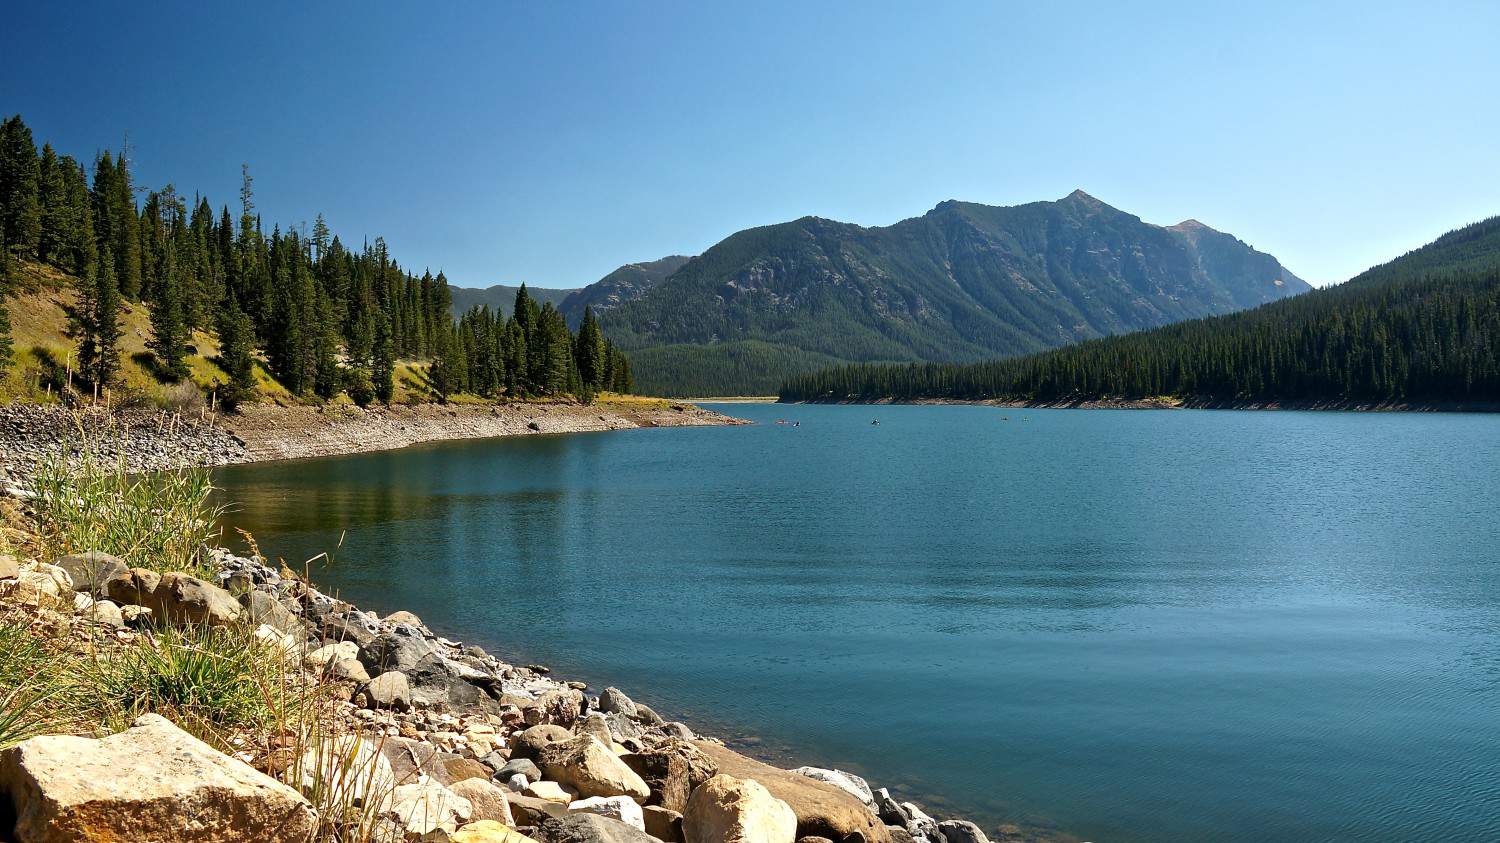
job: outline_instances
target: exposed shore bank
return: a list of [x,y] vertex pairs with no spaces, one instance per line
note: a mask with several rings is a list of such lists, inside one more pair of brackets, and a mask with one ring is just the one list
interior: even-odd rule
[[742,424],[746,422],[679,401],[627,398],[584,405],[571,402],[484,404],[427,404],[361,408],[351,405],[303,406],[249,405],[238,414],[177,414],[145,409],[88,409],[77,411],[53,405],[13,404],[0,406],[0,470],[17,480],[29,476],[44,457],[87,438],[105,460],[122,460],[130,472],[304,458],[397,449],[426,442],[521,435],[608,431],[638,428]]
[[1021,409],[1130,409],[1161,410],[1184,409],[1316,411],[1349,412],[1426,412],[1493,413],[1500,412],[1500,402],[1428,402],[1272,401],[1251,401],[1157,397],[1136,399],[1116,398],[1096,398],[1047,401],[1028,401],[997,399],[892,399],[796,401],[777,403],[806,404],[894,406],[987,406]]
[[[34,636],[57,651],[48,670],[63,671],[93,661],[130,663],[144,652],[166,647],[166,665],[216,641],[246,640],[260,654],[239,678],[270,689],[311,688],[293,695],[307,707],[278,729],[220,731],[209,745],[153,710],[119,733],[103,722],[79,721],[67,732],[32,738],[0,753],[1,789],[15,809],[0,839],[144,839],[430,843],[990,843],[985,831],[967,820],[940,820],[851,774],[828,768],[780,769],[740,754],[611,687],[594,695],[586,683],[553,677],[545,666],[514,664],[432,630],[408,611],[379,616],[321,591],[285,567],[215,548],[203,550],[195,573],[156,571],[101,552],[50,556],[22,527],[18,556],[0,556],[0,616],[12,635]],[[29,504],[24,498],[4,503],[12,537]],[[152,782],[145,790],[128,785],[137,778]],[[1003,827],[994,840],[1014,839]],[[179,685],[201,679],[175,675]]]

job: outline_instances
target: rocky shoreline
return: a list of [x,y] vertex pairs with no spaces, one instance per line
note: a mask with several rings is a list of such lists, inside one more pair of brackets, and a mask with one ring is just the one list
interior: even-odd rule
[[636,428],[739,424],[746,422],[680,402],[629,399],[584,405],[570,402],[483,404],[427,404],[361,408],[350,405],[303,406],[249,405],[235,415],[203,413],[186,415],[151,409],[66,408],[61,406],[16,403],[0,406],[0,480],[7,473],[14,484],[25,480],[46,456],[64,450],[74,454],[84,445],[110,465],[120,460],[131,473],[194,466],[215,466],[272,460],[305,458],[394,449],[440,440],[620,430]]
[[[664,721],[652,708],[611,687],[593,695],[585,683],[554,678],[545,666],[507,664],[474,645],[444,637],[406,611],[379,616],[319,591],[293,572],[219,548],[205,552],[211,581],[180,573],[157,574],[101,553],[83,553],[46,562],[0,557],[0,601],[8,611],[21,606],[63,636],[124,647],[173,623],[247,626],[261,640],[287,653],[287,669],[316,675],[332,689],[327,711],[345,736],[336,763],[373,793],[379,783],[379,829],[369,840],[533,843],[988,843],[986,832],[967,820],[941,820],[848,772],[812,767],[782,770],[740,754],[680,723]],[[124,829],[145,839],[250,841],[303,839],[316,820],[296,790],[255,771],[286,768],[304,774],[295,781],[333,777],[321,757],[263,758],[250,748],[226,758],[156,715],[147,715],[126,731],[103,739],[40,737],[0,753],[0,789],[16,808],[15,840],[107,839]],[[183,816],[113,783],[78,779],[115,764],[111,779],[151,778],[157,799],[233,813],[234,822]],[[189,777],[168,756],[197,756]],[[189,821],[215,830],[203,837],[178,826]],[[194,775],[230,791],[206,794]]]

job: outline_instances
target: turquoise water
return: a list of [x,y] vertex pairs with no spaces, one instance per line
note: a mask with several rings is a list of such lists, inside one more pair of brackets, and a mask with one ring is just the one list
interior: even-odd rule
[[754,742],[759,752],[787,761],[848,767],[944,811],[1097,841],[1500,840],[1500,417],[1476,415],[1005,410],[985,407],[827,407],[732,405],[719,408],[762,424],[458,442],[387,453],[225,469],[217,477],[264,548],[294,563],[328,550],[337,562],[313,567],[319,581],[371,609],[412,609],[438,630],[596,684],[618,684],[671,717]]

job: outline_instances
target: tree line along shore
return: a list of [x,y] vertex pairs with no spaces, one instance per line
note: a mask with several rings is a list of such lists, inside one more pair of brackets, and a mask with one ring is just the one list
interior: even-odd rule
[[[198,387],[215,406],[231,407],[263,396],[308,401],[346,400],[361,406],[405,397],[442,401],[457,395],[514,399],[572,396],[587,402],[600,392],[628,393],[634,388],[629,361],[601,332],[591,310],[573,332],[552,303],[537,304],[522,285],[508,319],[479,306],[453,319],[445,274],[402,268],[381,237],[354,247],[332,232],[320,214],[309,231],[265,225],[255,209],[251,175],[244,167],[237,219],[203,195],[185,196],[172,183],[138,197],[128,148],[98,153],[90,168],[46,144],[39,148],[19,114],[0,123],[0,361],[9,372],[5,389],[13,397],[35,398],[72,392],[81,397],[132,386],[123,369],[145,370],[155,385]],[[4,307],[16,294],[64,293],[57,301],[66,321],[51,343],[13,343],[14,326]],[[144,339],[138,352],[129,347],[131,329]]]
[[787,379],[779,394],[782,401],[992,400],[1041,405],[1077,405],[1095,402],[1141,402],[1211,407],[1402,408],[1493,410],[1500,401],[1500,216],[1450,232],[1434,242],[1346,282],[1229,315],[1181,322],[1152,330],[1095,340],[1034,355],[966,364],[898,363],[842,366]]

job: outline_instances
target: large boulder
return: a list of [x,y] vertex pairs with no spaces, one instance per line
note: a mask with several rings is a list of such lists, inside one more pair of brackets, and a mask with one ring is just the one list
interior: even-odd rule
[[575,813],[560,817],[547,817],[538,822],[532,835],[538,843],[657,843],[643,831],[625,823],[595,814],[585,813]]
[[656,805],[647,805],[642,808],[644,826],[647,833],[665,843],[684,843],[683,818],[681,813]]
[[410,709],[412,701],[412,695],[407,677],[399,671],[388,671],[373,678],[360,693],[360,700],[366,707],[378,709],[388,709],[403,711]]
[[512,759],[536,759],[547,746],[572,740],[575,736],[566,728],[551,724],[542,724],[528,728],[512,738],[510,744]]
[[72,579],[75,590],[102,596],[105,583],[115,576],[128,570],[128,566],[119,557],[96,551],[87,552],[60,557],[53,562],[56,566],[68,572]]
[[306,630],[299,618],[272,595],[259,591],[250,591],[244,597],[244,607],[249,613],[252,623],[269,625],[282,632],[296,636],[302,639],[306,639]]
[[798,820],[791,807],[775,797],[757,781],[720,774],[715,776],[694,791],[682,820],[686,843],[796,843]]
[[227,625],[239,618],[242,610],[238,602],[225,590],[188,574],[174,572],[160,575],[146,569],[134,568],[113,576],[104,584],[105,596],[119,604],[143,606],[152,610],[153,617],[157,622]]
[[645,804],[659,806],[680,813],[684,813],[691,791],[718,773],[718,765],[692,744],[678,740],[667,740],[648,750],[621,756],[621,760],[643,779],[651,792]]
[[618,713],[630,717],[636,717],[638,713],[637,705],[625,693],[614,687],[607,687],[599,696],[599,711],[606,713]]
[[369,807],[372,813],[382,813],[389,804],[395,787],[401,781],[383,752],[386,739],[349,734],[325,739],[307,748],[298,761],[296,782],[307,794],[322,793],[327,803]]
[[4,581],[4,592],[9,599],[27,605],[49,608],[57,608],[72,601],[74,592],[72,578],[63,568],[44,563],[30,563],[19,567],[16,579]]
[[857,798],[868,807],[875,808],[874,794],[865,779],[857,775],[839,770],[804,766],[790,770],[792,772],[839,787]]
[[544,776],[574,789],[583,797],[600,796],[626,796],[643,801],[649,796],[649,789],[643,780],[609,748],[591,735],[584,735],[562,743],[550,745],[542,749],[536,761]]
[[264,775],[240,761],[221,754],[158,715],[150,714],[138,718],[129,730],[101,739],[61,736],[35,737],[0,753],[0,787],[15,809],[14,838],[29,843],[160,841],[238,843],[306,840],[313,828],[313,813],[308,801],[291,788]]
[[382,632],[360,646],[360,659],[371,673],[393,670],[408,672],[435,650],[421,634],[411,627],[398,626],[389,631]]
[[964,820],[947,820],[939,823],[938,827],[943,839],[948,843],[991,843],[980,827],[972,822]]
[[772,795],[788,804],[797,816],[797,836],[819,836],[841,841],[853,834],[860,834],[867,843],[891,843],[885,825],[857,798],[838,787],[756,761],[717,744],[701,741],[692,744],[717,764],[720,773],[741,779],[752,779],[767,789]]
[[505,791],[486,779],[470,778],[455,782],[448,788],[455,794],[469,801],[472,807],[471,820],[489,820],[511,825],[515,824]]
[[398,826],[409,835],[421,836],[431,834],[439,829],[450,834],[469,819],[472,813],[472,806],[467,800],[431,779],[414,783],[400,785],[395,788],[390,808],[391,813]]

